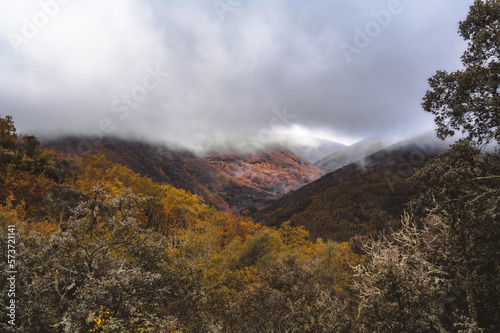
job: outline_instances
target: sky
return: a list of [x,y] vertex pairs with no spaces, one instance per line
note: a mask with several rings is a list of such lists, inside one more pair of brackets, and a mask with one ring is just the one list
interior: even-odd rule
[[285,134],[327,138],[347,145],[372,136],[402,138],[434,129],[433,117],[421,109],[421,101],[428,87],[427,79],[438,70],[454,71],[461,68],[460,57],[467,45],[457,33],[459,21],[465,19],[472,0],[302,0],[51,0],[29,1],[0,0],[0,116],[11,115],[19,132],[41,135],[71,134],[97,138],[107,135],[127,136],[192,147],[214,144],[274,140]]

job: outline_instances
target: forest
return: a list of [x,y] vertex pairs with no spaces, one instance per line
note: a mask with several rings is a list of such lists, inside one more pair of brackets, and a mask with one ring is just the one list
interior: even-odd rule
[[[0,301],[3,305],[1,332],[392,332],[435,332],[492,333],[500,331],[500,135],[500,2],[496,0],[476,0],[458,32],[470,44],[462,56],[463,69],[451,73],[439,71],[429,79],[430,87],[423,99],[422,109],[434,115],[439,137],[445,139],[460,131],[464,136],[436,158],[430,159],[408,179],[412,191],[403,186],[395,192],[377,172],[366,178],[356,176],[360,200],[370,201],[356,206],[347,193],[341,201],[328,201],[349,190],[345,183],[330,192],[318,193],[313,205],[328,206],[332,214],[317,216],[312,209],[291,221],[274,221],[268,225],[256,222],[249,213],[241,214],[217,208],[191,192],[142,176],[123,165],[108,160],[104,153],[73,156],[44,147],[36,136],[17,133],[14,119],[7,115],[0,117],[0,244],[3,268],[0,273]],[[398,190],[409,199],[400,203],[405,212],[396,219],[385,211],[365,212],[358,209],[374,210],[376,199],[390,205],[395,203],[382,195],[398,195]],[[214,155],[213,162],[236,174],[237,165]],[[249,160],[239,171],[271,167]],[[374,217],[372,225],[359,225],[358,214]],[[265,185],[266,179],[250,179],[243,177],[242,181]],[[328,233],[323,225],[332,222],[340,228]],[[281,177],[284,170],[273,171]],[[310,177],[303,174],[288,177]],[[380,225],[390,226],[384,232]]]

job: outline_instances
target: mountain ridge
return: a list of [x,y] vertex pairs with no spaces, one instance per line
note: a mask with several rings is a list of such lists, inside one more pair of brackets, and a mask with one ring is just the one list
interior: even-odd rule
[[386,146],[377,138],[370,138],[361,141],[330,154],[315,162],[314,166],[325,172],[332,172],[352,163],[356,162],[365,157],[377,152]]
[[[228,172],[206,157],[201,157],[187,150],[171,149],[164,145],[152,144],[142,141],[130,140],[108,137],[104,138],[93,144],[87,144],[91,142],[81,137],[62,137],[57,139],[45,140],[44,146],[70,155],[83,156],[90,154],[96,154],[101,150],[110,161],[130,167],[133,171],[161,183],[167,183],[175,187],[183,189],[200,196],[208,203],[222,210],[230,209],[236,211],[251,208],[255,210],[263,207],[275,200],[290,188],[296,189],[308,182],[316,179],[322,175],[321,171],[283,147],[267,148],[267,155],[259,157],[267,168],[262,168],[262,178],[268,179],[268,186],[258,186],[244,177],[237,177]],[[267,171],[281,168],[280,163],[285,163],[288,158],[290,163],[289,168],[303,173],[308,170],[308,174],[304,177],[293,179],[274,178],[270,176],[264,177]],[[283,156],[282,161],[278,158],[271,159],[272,152],[276,156]],[[244,155],[235,156],[244,163]],[[259,155],[247,155],[251,158],[258,158]],[[283,191],[277,191],[275,187],[282,187]]]
[[291,192],[255,213],[252,218],[257,222],[276,227],[287,220],[294,226],[304,226],[311,234],[312,239],[317,237],[332,239],[338,241],[346,241],[358,234],[373,236],[385,229],[397,226],[400,217],[404,211],[405,205],[413,195],[413,188],[406,180],[414,173],[415,169],[422,166],[431,158],[435,157],[445,149],[445,144],[423,138],[403,141],[370,155],[330,173],[299,189]]

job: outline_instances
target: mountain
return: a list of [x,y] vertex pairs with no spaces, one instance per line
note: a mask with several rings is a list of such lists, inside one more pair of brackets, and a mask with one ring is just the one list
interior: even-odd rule
[[274,146],[263,149],[257,153],[248,153],[244,154],[236,152],[228,153],[212,153],[205,157],[210,163],[233,177],[242,183],[252,188],[267,192],[272,198],[277,198],[291,190],[295,190],[317,179],[323,175],[321,171],[293,153],[289,150],[282,146],[274,145]]
[[367,139],[337,151],[321,159],[314,164],[315,166],[325,172],[332,172],[337,170],[347,165],[355,162],[380,150],[384,148],[384,146],[379,140],[371,138],[372,139]]
[[[320,177],[322,172],[284,148],[269,148],[262,152],[262,157],[258,154],[252,155],[232,155],[235,165],[241,164],[247,172],[245,176],[236,173],[237,169],[229,164],[217,163],[217,157],[223,162],[225,155],[214,155],[210,158],[200,157],[186,150],[171,149],[166,146],[108,137],[92,144],[87,140],[77,137],[65,137],[44,142],[44,146],[55,150],[73,155],[95,154],[102,150],[108,160],[127,166],[137,173],[150,178],[157,182],[170,184],[175,187],[189,191],[200,196],[208,203],[221,209],[240,210],[250,208],[254,210],[264,207],[275,200],[289,189],[295,189]],[[292,176],[282,177],[285,171]]]
[[436,156],[445,149],[446,145],[438,142],[419,139],[401,142],[386,149],[381,150],[364,158],[356,163],[352,163],[334,172],[327,174],[314,182],[287,194],[267,207],[260,210],[253,215],[254,220],[267,225],[276,226],[285,221],[290,221],[293,226],[303,225],[311,234],[312,239],[318,237],[332,239],[338,241],[345,241],[356,235],[375,235],[380,231],[389,227],[397,226],[407,203],[413,194],[413,189],[406,179],[412,175],[417,167],[423,166],[428,159]]
[[346,147],[345,145],[340,143],[329,140],[312,137],[296,135],[280,135],[279,137],[280,143],[294,153],[312,164],[329,155]]

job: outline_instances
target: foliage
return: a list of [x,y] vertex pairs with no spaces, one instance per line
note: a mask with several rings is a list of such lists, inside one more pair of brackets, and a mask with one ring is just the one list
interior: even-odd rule
[[75,137],[65,137],[45,143],[45,146],[67,154],[84,158],[102,152],[108,161],[127,167],[142,176],[147,177],[159,184],[168,184],[176,188],[185,190],[202,198],[206,203],[223,210],[241,211],[246,209],[255,210],[268,204],[288,190],[297,188],[319,177],[321,172],[284,148],[274,148],[253,154],[216,154],[205,157],[198,156],[189,151],[177,150],[158,145],[149,144],[144,142],[107,137],[92,144],[87,140]]
[[291,190],[295,190],[312,181],[316,180],[322,175],[321,171],[295,155],[283,147],[264,148],[262,152],[247,154],[227,153],[223,154],[213,153],[207,157],[211,164],[230,175],[247,186],[263,190],[271,197],[277,198]]
[[470,146],[467,141],[460,141],[438,159],[427,165],[413,177],[413,181],[420,190],[421,195],[417,201],[417,205],[425,208],[441,222],[446,242],[443,240],[440,250],[447,257],[442,261],[450,275],[465,287],[461,310],[482,327],[492,332],[500,330],[500,318],[498,314],[498,304],[500,304],[500,293],[498,289],[500,272],[500,225],[499,221],[500,187],[500,154],[482,154],[479,149]]
[[484,153],[476,147],[490,143],[500,144],[499,118],[500,52],[500,2],[496,0],[476,0],[470,9],[467,19],[460,23],[459,33],[469,44],[461,59],[465,69],[449,74],[441,70],[429,81],[432,89],[425,95],[423,107],[434,114],[439,136],[443,138],[454,134],[454,130],[460,130],[468,135],[467,140],[461,140],[438,159],[430,163],[416,174],[413,179],[421,194],[416,203],[416,207],[421,210],[425,209],[441,223],[440,235],[442,239],[439,250],[443,255],[441,262],[451,277],[464,287],[454,305],[466,319],[466,325],[480,327],[487,332],[500,331],[500,319],[499,315],[500,293],[498,288],[500,272],[499,249],[500,230],[499,221],[500,156],[496,146],[496,153]]
[[[400,171],[411,152],[399,151],[377,159],[361,172],[356,166],[345,168],[307,187],[304,192],[315,193],[307,204],[309,209],[271,227],[256,223],[251,216],[217,211],[197,195],[137,174],[129,168],[109,161],[104,153],[71,159],[38,146],[36,139],[15,136],[12,147],[3,150],[0,162],[0,194],[4,202],[0,207],[0,247],[7,248],[7,225],[16,225],[16,274],[17,330],[29,332],[388,332],[495,332],[500,329],[498,315],[500,266],[498,213],[500,161],[498,154],[486,154],[462,141],[415,173],[410,183],[419,193],[411,205],[414,216],[406,215],[399,226],[395,216],[413,191],[405,181],[388,184],[387,172]],[[334,231],[347,240],[353,232],[366,234],[341,243],[315,237],[315,233],[327,235],[324,221],[332,220],[341,222]],[[8,300],[7,269],[0,272],[0,303]],[[375,240],[365,237],[389,226],[395,227]],[[295,192],[284,197],[284,203],[303,203]],[[12,327],[0,321],[2,331],[12,331]]]
[[7,116],[3,117],[0,117],[0,150],[6,149],[10,149],[14,147],[17,138],[16,129],[14,123],[11,116]]
[[424,165],[429,158],[437,155],[437,148],[431,147],[427,148],[426,144],[416,145],[409,144],[405,146],[384,151],[372,155],[366,159],[364,165],[352,164],[337,171],[326,175],[314,182],[284,196],[274,203],[252,215],[257,222],[272,226],[278,226],[285,221],[290,221],[291,225],[298,226],[302,225],[310,233],[312,241],[319,237],[325,239],[331,239],[339,242],[346,241],[357,235],[364,235],[375,236],[382,231],[397,227],[405,206],[415,192],[412,186],[407,180],[415,171],[416,167]]
[[484,144],[494,141],[500,143],[500,52],[500,27],[498,23],[500,19],[500,2],[496,0],[475,0],[465,21],[461,22],[459,31],[462,37],[469,42],[468,47],[462,57],[464,69],[449,73],[445,71],[438,71],[429,81],[431,88],[425,96],[423,106],[425,110],[435,115],[435,121],[438,126],[437,135],[443,139],[449,136],[453,136],[456,130],[460,130],[468,135],[468,139],[478,144]]
[[356,324],[359,332],[431,332],[443,330],[440,318],[442,310],[438,301],[445,297],[443,291],[448,283],[446,273],[429,260],[432,253],[433,240],[427,227],[420,231],[407,215],[403,221],[403,228],[399,231],[391,234],[389,238],[385,238],[367,243],[364,248],[367,255],[367,263],[356,267],[356,281],[353,287],[358,293],[359,301]]
[[[149,331],[158,332],[298,330],[303,326],[312,331],[328,331],[340,324],[335,321],[336,314],[341,313],[342,297],[352,276],[350,265],[358,261],[347,244],[310,242],[308,230],[285,223],[279,228],[270,228],[254,223],[251,217],[217,210],[207,205],[198,196],[165,184],[159,184],[134,172],[128,168],[111,162],[102,154],[71,159],[38,146],[37,140],[19,136],[13,147],[22,147],[25,141],[31,149],[20,148],[21,154],[6,150],[10,157],[1,161],[1,190],[6,200],[0,207],[0,246],[7,247],[6,225],[17,225],[16,249],[20,255],[17,262],[16,300],[20,306],[16,323],[21,331],[54,332],[58,331],[73,332],[84,331],[107,332]],[[6,271],[2,270],[0,300],[6,300]],[[58,168],[60,177],[50,178],[47,167]],[[5,323],[1,323],[3,331],[10,329]]]

